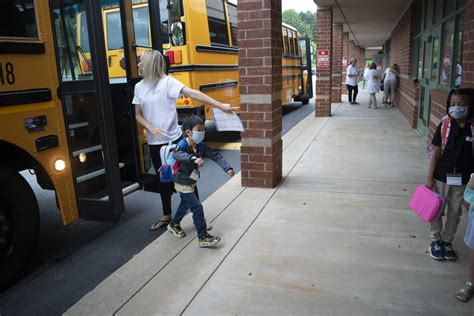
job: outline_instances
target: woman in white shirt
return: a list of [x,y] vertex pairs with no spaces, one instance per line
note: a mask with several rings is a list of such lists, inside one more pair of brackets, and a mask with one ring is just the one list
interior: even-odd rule
[[375,63],[371,63],[368,70],[365,73],[364,77],[367,83],[367,87],[370,97],[370,99],[368,107],[371,108],[371,105],[374,105],[374,108],[377,109],[377,105],[376,92],[377,94],[380,90],[381,80],[381,75],[380,71],[376,69],[376,65]]
[[[187,87],[179,81],[172,77],[165,74],[165,64],[164,59],[159,51],[153,50],[151,51],[145,51],[140,57],[139,70],[143,79],[135,85],[134,98],[132,102],[135,106],[135,111],[137,122],[145,128],[147,133],[147,141],[149,145],[151,158],[156,172],[161,166],[161,161],[159,152],[161,147],[172,141],[176,143],[182,138],[182,131],[178,124],[178,117],[176,107],[176,99],[182,95],[186,95],[193,99],[209,104],[227,112],[231,112],[232,110],[229,104],[223,104],[196,90]],[[167,225],[171,219],[171,197],[174,191],[173,183],[161,183],[158,178],[159,191],[161,197],[163,212],[163,216],[149,228],[155,230]]]
[[351,59],[348,66],[346,71],[347,75],[346,78],[346,84],[348,92],[348,97],[350,104],[355,105],[353,104],[358,104],[360,103],[356,102],[356,98],[358,93],[358,81],[359,71],[355,66],[357,62],[357,60],[355,59]]
[[386,69],[383,75],[384,85],[384,97],[383,102],[386,106],[391,104],[393,108],[394,106],[394,100],[396,92],[396,88],[398,83],[399,73],[399,68],[397,64],[393,64],[393,66]]

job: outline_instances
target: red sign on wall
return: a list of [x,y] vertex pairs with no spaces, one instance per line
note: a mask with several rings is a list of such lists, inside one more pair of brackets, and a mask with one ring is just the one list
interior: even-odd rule
[[317,66],[320,67],[329,67],[329,50],[317,50]]

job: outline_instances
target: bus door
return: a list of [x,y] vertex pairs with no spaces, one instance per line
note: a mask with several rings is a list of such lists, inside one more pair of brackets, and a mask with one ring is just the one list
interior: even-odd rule
[[51,0],[50,4],[52,12],[60,83],[58,94],[62,100],[76,194],[80,217],[85,219],[114,221],[119,219],[120,215],[124,210],[123,194],[138,188],[135,158],[119,155],[123,147],[133,144],[133,133],[121,136],[126,123],[133,125],[130,112],[123,112],[121,107],[114,104],[115,96],[110,84],[104,39],[102,12],[102,1],[92,0]]
[[125,174],[126,180],[134,183],[138,182],[145,191],[158,192],[158,181],[156,172],[152,164],[144,127],[136,125],[135,114],[135,109],[132,103],[135,84],[141,80],[137,66],[140,56],[144,51],[154,49],[162,52],[162,28],[160,20],[167,16],[166,1],[128,0],[103,0],[103,17],[109,79],[114,109],[119,160],[129,161],[126,167],[131,171]]
[[303,72],[302,81],[302,88],[304,95],[305,93],[306,98],[311,99],[313,96],[312,70],[312,65],[311,56],[312,54],[311,49],[311,45],[309,37],[303,37],[299,39],[300,54],[301,58],[302,74]]

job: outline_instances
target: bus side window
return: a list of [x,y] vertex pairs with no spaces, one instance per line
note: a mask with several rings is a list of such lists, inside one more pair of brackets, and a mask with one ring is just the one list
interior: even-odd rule
[[208,19],[210,40],[211,44],[223,46],[229,46],[229,42],[227,26],[224,8],[224,4],[223,0],[206,0],[206,4]]
[[29,38],[38,38],[38,34],[33,0],[5,0],[0,2],[0,37]]
[[228,3],[227,7],[229,12],[229,17],[231,30],[232,42],[232,46],[238,47],[238,38],[237,19],[237,8],[234,4]]
[[288,40],[287,29],[285,28],[283,28],[283,37],[284,55],[287,55],[288,53]]
[[133,17],[135,36],[135,40],[138,45],[145,46],[150,46],[149,30],[149,26],[148,7],[137,8],[133,9]]

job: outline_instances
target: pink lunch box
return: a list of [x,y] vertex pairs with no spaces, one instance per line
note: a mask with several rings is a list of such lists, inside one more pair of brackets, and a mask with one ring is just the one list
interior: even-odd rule
[[437,217],[444,207],[444,198],[424,185],[418,185],[412,197],[409,205],[412,210],[417,213],[419,217],[425,221],[430,222],[434,220]]

